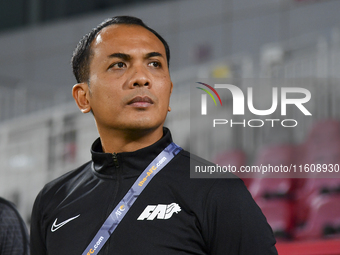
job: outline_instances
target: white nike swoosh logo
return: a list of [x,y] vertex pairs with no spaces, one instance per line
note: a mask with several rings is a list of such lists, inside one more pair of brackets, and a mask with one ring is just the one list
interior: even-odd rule
[[80,214],[76,216],[62,222],[58,224],[56,224],[56,223],[58,219],[56,218],[54,222],[51,227],[51,232],[54,232],[69,222],[75,219],[80,216]]

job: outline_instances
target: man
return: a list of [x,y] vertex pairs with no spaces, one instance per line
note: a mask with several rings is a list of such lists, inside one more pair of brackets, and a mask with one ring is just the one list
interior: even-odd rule
[[26,226],[20,215],[12,203],[0,197],[0,255],[29,255],[29,242],[27,230]]
[[[173,87],[168,70],[170,55],[169,47],[163,38],[137,18],[122,16],[106,20],[82,39],[75,50],[72,61],[74,73],[78,83],[73,88],[73,95],[78,106],[83,113],[93,112],[100,137],[93,144],[91,150],[93,160],[46,185],[37,198],[32,212],[31,239],[32,254],[98,254],[133,254],[276,254],[275,243],[271,229],[241,180],[236,178],[211,180],[190,179],[190,153],[176,149],[173,160],[163,162],[162,154],[168,151],[167,146],[173,146],[170,131],[163,126],[169,108],[169,100]],[[135,200],[126,197],[138,190],[138,186],[145,188]],[[106,221],[121,219],[121,214],[126,214],[121,221],[102,225]],[[197,157],[196,162],[201,165],[212,164]],[[153,172],[160,164],[163,168],[155,176]],[[100,233],[107,233],[109,237],[103,237]],[[155,159],[156,165],[150,164]]]

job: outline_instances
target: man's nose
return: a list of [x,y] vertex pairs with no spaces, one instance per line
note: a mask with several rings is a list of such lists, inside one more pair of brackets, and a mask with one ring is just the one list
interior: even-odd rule
[[150,86],[151,84],[150,77],[149,79],[149,74],[146,67],[141,66],[137,66],[133,68],[132,73],[131,82],[130,80],[131,87],[137,87],[137,86],[141,87],[146,86]]

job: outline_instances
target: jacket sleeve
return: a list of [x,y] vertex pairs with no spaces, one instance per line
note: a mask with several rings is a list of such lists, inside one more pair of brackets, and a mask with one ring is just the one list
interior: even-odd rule
[[232,255],[277,255],[275,244],[276,242],[271,228],[262,212],[255,202],[245,186],[242,180],[238,179],[220,179],[215,182],[208,195],[205,208],[206,212],[206,217],[204,226],[206,229],[206,238],[209,250],[211,255],[220,255],[225,254]]
[[31,244],[31,254],[36,254],[43,255],[47,254],[45,242],[44,231],[43,233],[42,222],[43,217],[42,215],[41,202],[42,190],[38,195],[33,206],[33,208],[31,218],[30,242]]
[[29,254],[29,243],[27,229],[25,224],[17,210],[15,209],[14,205],[7,201],[1,198],[0,201],[0,254],[5,255],[25,255]]

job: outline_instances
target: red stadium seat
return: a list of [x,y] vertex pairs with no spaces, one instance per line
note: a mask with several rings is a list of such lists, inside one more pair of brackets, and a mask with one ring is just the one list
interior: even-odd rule
[[[277,167],[282,167],[280,166],[291,168],[295,163],[295,155],[296,153],[295,146],[288,144],[282,145],[276,145],[268,146],[259,151],[255,161],[254,165],[259,166],[263,166],[270,167],[268,166]],[[267,173],[258,175],[257,177],[274,178],[291,178],[291,173],[275,172],[273,173]]]
[[285,241],[291,239],[292,232],[294,224],[293,209],[292,204],[290,201],[283,199],[270,199],[272,200],[264,199],[257,199],[256,201],[263,213],[266,217],[269,224],[272,228],[277,241]]
[[340,194],[332,196],[321,196],[315,197],[311,204],[309,215],[305,225],[301,227],[296,229],[295,235],[295,239],[299,240],[327,238],[334,237],[340,238]]
[[285,199],[290,199],[293,185],[292,180],[288,178],[257,178],[252,181],[252,182],[248,189],[252,195],[255,200],[262,198],[267,199],[276,199],[274,198],[280,199],[284,198]]
[[298,223],[304,223],[307,219],[312,203],[316,198],[321,196],[325,198],[331,196],[331,197],[336,196],[340,193],[340,179],[332,178],[334,179],[328,178],[309,178],[311,179],[306,179],[303,187],[297,190],[296,195],[296,215]]
[[299,163],[306,164],[336,164],[340,163],[340,122],[335,120],[326,120],[315,123],[311,130],[306,141],[303,145],[300,150],[302,159]]
[[[313,168],[326,166],[339,167],[340,163],[340,122],[336,120],[325,120],[315,123],[310,132],[304,145],[300,147],[300,161],[297,163],[303,167]],[[309,171],[308,173],[303,173],[302,177],[308,178],[310,179],[299,180],[300,182],[299,188],[296,193],[296,221],[300,224],[306,222],[310,210],[311,204],[314,199],[322,194],[334,195],[340,188],[340,179],[332,177],[338,173],[327,173],[322,172],[318,173]]]

